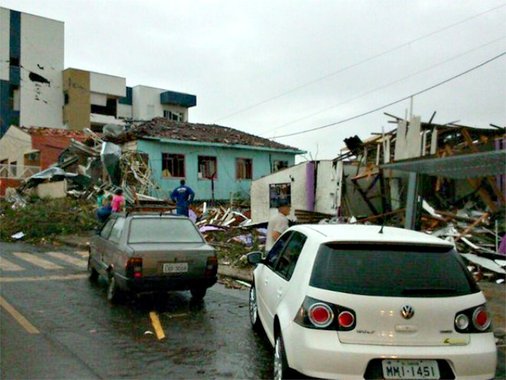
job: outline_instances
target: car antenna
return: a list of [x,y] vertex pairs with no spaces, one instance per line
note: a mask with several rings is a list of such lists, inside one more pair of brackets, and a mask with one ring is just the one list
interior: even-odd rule
[[384,221],[383,219],[382,223],[379,233],[382,234],[383,234],[384,225]]

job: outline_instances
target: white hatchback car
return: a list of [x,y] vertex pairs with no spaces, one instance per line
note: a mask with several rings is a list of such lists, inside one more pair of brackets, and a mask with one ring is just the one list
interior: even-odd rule
[[274,378],[279,379],[290,377],[297,373],[319,378],[368,379],[493,379],[496,370],[497,353],[489,315],[485,306],[486,300],[458,254],[450,243],[419,232],[389,227],[357,225],[298,225],[290,228],[280,237],[264,259],[259,251],[249,254],[248,261],[256,266],[249,299],[250,318],[254,329],[263,328],[274,349]]

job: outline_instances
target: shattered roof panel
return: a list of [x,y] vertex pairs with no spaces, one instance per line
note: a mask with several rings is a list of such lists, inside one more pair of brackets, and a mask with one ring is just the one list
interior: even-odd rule
[[232,128],[216,125],[172,121],[164,118],[156,118],[148,122],[133,127],[121,138],[121,142],[125,142],[145,137],[164,138],[173,140],[215,143],[231,145],[241,145],[264,148],[298,151],[302,153],[299,149],[270,140],[240,131]]
[[27,133],[32,135],[51,136],[57,136],[82,139],[87,137],[85,133],[82,131],[71,130],[58,128],[38,127],[21,127],[22,130]]

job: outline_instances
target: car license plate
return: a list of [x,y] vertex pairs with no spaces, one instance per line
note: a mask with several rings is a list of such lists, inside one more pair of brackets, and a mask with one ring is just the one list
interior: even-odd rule
[[183,273],[188,272],[188,263],[184,262],[185,263],[164,263],[163,266],[163,273]]
[[383,372],[384,379],[440,379],[440,375],[438,365],[436,360],[383,360],[382,362]]

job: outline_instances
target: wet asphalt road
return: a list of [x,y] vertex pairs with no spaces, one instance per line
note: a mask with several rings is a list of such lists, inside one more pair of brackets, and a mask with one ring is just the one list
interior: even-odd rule
[[[106,299],[106,283],[102,279],[96,284],[89,283],[84,269],[49,256],[46,251],[58,251],[83,261],[84,254],[68,248],[35,248],[22,244],[0,244],[3,264],[6,260],[25,269],[17,271],[0,271],[2,306],[7,303],[40,332],[32,335],[2,307],[1,311],[1,328],[0,379],[91,379],[104,378],[225,379],[268,378],[272,376],[271,349],[266,339],[260,338],[250,330],[247,304],[248,290],[228,289],[219,284],[210,289],[203,302],[193,303],[189,292],[174,292],[162,297],[147,296],[139,299],[129,299],[119,305],[110,305]],[[43,269],[19,259],[13,252],[26,252],[57,264],[61,269]],[[159,319],[166,337],[161,340],[157,339],[150,315],[154,311]]]
[[[110,305],[106,299],[106,283],[102,278],[96,285],[88,281],[85,267],[87,253],[66,247],[36,247],[20,243],[12,244],[0,243],[0,379],[247,379],[261,379],[272,378],[272,350],[266,338],[251,332],[248,315],[248,290],[228,289],[219,284],[209,290],[203,302],[193,303],[189,292],[174,292],[161,296],[147,296],[137,299],[128,299],[120,305]],[[159,340],[150,315],[153,311],[159,319],[166,338]],[[499,351],[498,379],[504,377],[504,350]],[[45,260],[33,262],[33,258]]]

